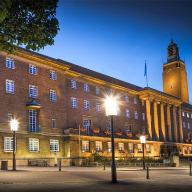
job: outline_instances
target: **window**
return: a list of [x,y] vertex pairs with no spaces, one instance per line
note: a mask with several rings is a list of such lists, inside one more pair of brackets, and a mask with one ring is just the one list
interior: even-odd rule
[[77,108],[77,99],[75,98],[71,98],[71,107],[73,108]]
[[71,88],[77,89],[76,88],[76,81],[72,80],[71,81]]
[[82,141],[82,152],[89,152],[89,141]]
[[29,73],[32,74],[36,75],[37,74],[37,70],[36,66],[32,65],[29,65]]
[[51,138],[50,143],[50,152],[59,152],[59,140],[52,140]]
[[56,102],[57,100],[56,90],[50,90],[50,101]]
[[96,94],[100,94],[100,90],[97,86],[96,89]]
[[37,139],[29,138],[29,152],[39,152],[39,139]]
[[108,97],[110,97],[110,91],[108,89],[106,92]]
[[129,153],[133,153],[133,143],[128,143],[128,151]]
[[[7,152],[12,152],[13,150],[13,137],[4,137],[4,151]],[[16,139],[15,141],[15,150],[16,148]]]
[[121,116],[121,111],[119,107],[117,110],[117,115],[120,116]]
[[52,119],[52,128],[56,128],[56,119]]
[[183,122],[183,128],[185,128],[185,122]]
[[189,113],[187,113],[187,118],[189,118]]
[[117,94],[117,100],[120,100],[120,94]]
[[187,146],[184,146],[184,153],[187,154],[188,154],[188,151]]
[[191,113],[191,117],[192,119],[192,115]]
[[9,68],[14,69],[14,60],[9,58],[6,58],[6,67]]
[[134,104],[137,104],[137,98],[134,98]]
[[145,113],[142,113],[142,120],[145,121]]
[[129,118],[130,118],[130,113],[128,109],[126,109],[126,117]]
[[188,123],[188,129],[190,129],[190,123]]
[[96,103],[96,111],[99,112],[100,112],[100,103]]
[[84,108],[85,110],[89,110],[89,103],[90,105],[89,101],[85,100],[84,103]]
[[14,81],[10,80],[6,80],[6,93],[12,93],[13,95],[14,91]]
[[111,123],[109,122],[107,122],[107,131],[111,131]]
[[138,119],[138,114],[136,110],[134,113],[135,120],[136,119]]
[[37,98],[37,86],[30,85],[29,88],[29,96],[33,98]]
[[125,102],[129,102],[129,97],[127,96],[125,96]]
[[29,132],[37,132],[37,111],[33,109],[30,109],[29,112]]
[[56,80],[56,72],[51,70],[50,71],[50,79]]
[[112,143],[111,142],[107,142],[108,149],[107,147],[108,154],[109,153],[113,152],[112,151]]
[[125,128],[125,132],[127,133],[131,133],[131,125],[126,125]]
[[124,143],[118,143],[119,154],[120,153],[124,153]]
[[102,142],[98,141],[95,142],[96,148],[96,152],[102,152]]
[[142,144],[137,144],[138,148],[138,153],[142,153]]
[[192,147],[189,147],[189,153],[192,154]]
[[142,100],[142,106],[146,105],[145,104],[144,100]]
[[84,128],[86,128],[86,130],[85,134],[88,135],[89,135],[90,129],[90,120],[84,120]]
[[86,84],[84,84],[84,90],[85,92],[89,92],[89,86]]
[[146,153],[151,153],[150,146],[150,144],[146,144]]
[[185,112],[182,112],[182,116],[184,117],[185,116]]
[[8,113],[8,122],[11,122],[13,117],[13,114],[12,113]]

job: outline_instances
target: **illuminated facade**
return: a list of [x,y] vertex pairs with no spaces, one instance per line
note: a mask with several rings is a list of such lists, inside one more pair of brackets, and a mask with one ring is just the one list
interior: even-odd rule
[[[189,103],[188,97],[187,78],[185,67],[185,63],[180,60],[178,56],[178,49],[176,44],[172,43],[168,48],[168,61],[163,67],[164,93],[150,88],[142,88],[73,64],[60,60],[44,56],[21,48],[12,55],[7,55],[7,52],[0,51],[0,58],[1,72],[0,79],[1,86],[0,131],[0,160],[8,159],[11,164],[12,154],[12,133],[10,130],[10,120],[17,119],[19,123],[18,130],[16,134],[16,156],[18,165],[27,165],[36,164],[35,159],[44,164],[52,165],[57,164],[57,159],[62,159],[62,162],[67,164],[79,157],[89,157],[92,153],[96,152],[106,157],[111,157],[111,139],[110,135],[111,123],[109,117],[106,116],[104,103],[107,96],[112,95],[116,98],[118,103],[117,116],[114,117],[115,141],[115,147],[116,157],[142,157],[142,147],[139,139],[141,135],[146,135],[146,156],[153,157],[169,157],[173,151],[181,156],[192,156],[192,139],[191,135],[192,123],[192,107]],[[174,49],[169,52],[170,47]]]

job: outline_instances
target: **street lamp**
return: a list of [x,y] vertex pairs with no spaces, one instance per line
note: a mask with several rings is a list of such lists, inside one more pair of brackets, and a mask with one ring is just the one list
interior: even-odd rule
[[116,116],[117,114],[117,103],[115,99],[111,97],[107,98],[105,103],[106,107],[106,116],[110,116],[111,118],[111,135],[112,151],[112,156],[111,173],[112,180],[111,182],[113,183],[117,183],[116,169],[115,160],[115,156],[114,139],[113,122],[113,116]]
[[15,140],[15,133],[18,129],[18,122],[16,120],[12,120],[10,123],[11,127],[11,131],[13,131],[13,169],[11,170],[16,171],[16,162],[15,155],[16,151],[15,144],[16,143]]
[[140,138],[141,144],[142,142],[143,152],[143,169],[145,169],[145,165],[144,154],[144,145],[146,140],[145,136],[141,136]]

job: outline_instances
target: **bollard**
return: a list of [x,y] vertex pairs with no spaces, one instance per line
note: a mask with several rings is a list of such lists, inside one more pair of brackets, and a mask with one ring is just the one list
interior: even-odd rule
[[105,170],[105,159],[104,162],[104,166],[103,170]]
[[147,174],[146,179],[150,179],[149,176],[149,167],[147,167]]
[[59,171],[61,171],[61,162],[60,160],[59,167]]
[[192,176],[192,174],[191,167],[192,167],[190,163],[190,176]]

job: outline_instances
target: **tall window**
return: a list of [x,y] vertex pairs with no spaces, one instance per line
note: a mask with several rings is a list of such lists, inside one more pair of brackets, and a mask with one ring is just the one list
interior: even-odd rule
[[188,151],[187,146],[184,146],[184,153],[187,154],[188,154]]
[[150,146],[150,144],[146,144],[146,153],[151,153]]
[[125,96],[125,102],[129,102],[129,97],[127,96]]
[[52,128],[56,128],[56,119],[52,119]]
[[100,109],[100,103],[96,103],[96,111],[98,112],[102,111]]
[[119,153],[125,152],[124,151],[124,143],[118,143],[118,145]]
[[109,122],[107,122],[107,131],[111,131],[111,123]]
[[9,68],[14,69],[15,68],[14,65],[14,60],[9,58],[6,58],[6,67]]
[[97,86],[96,89],[96,94],[100,94],[100,90]]
[[76,88],[76,81],[72,80],[71,81],[71,88],[77,89]]
[[190,123],[188,123],[188,129],[190,129]]
[[12,93],[13,95],[14,91],[14,81],[10,80],[6,80],[6,93]]
[[88,120],[84,120],[84,128],[86,128],[86,130],[85,134],[88,135],[89,135],[90,131],[90,121]]
[[189,118],[189,113],[187,113],[187,118]]
[[183,128],[185,128],[185,122],[183,122]]
[[[7,152],[12,152],[13,150],[13,137],[4,137],[4,151]],[[16,145],[16,139],[15,141],[15,147]]]
[[126,133],[131,133],[131,125],[126,125],[125,128]]
[[109,154],[110,153],[112,152],[112,143],[111,142],[107,142],[108,150],[107,148]]
[[30,109],[29,112],[29,132],[37,132],[37,111],[33,109]]
[[128,143],[128,151],[129,153],[133,153],[133,143]]
[[121,111],[119,107],[117,110],[117,115],[120,116],[121,116]]
[[56,80],[56,72],[51,70],[50,71],[50,79]]
[[134,113],[135,120],[136,119],[138,119],[138,114],[136,110]]
[[77,108],[77,99],[75,98],[71,98],[71,107],[73,108]]
[[29,152],[39,152],[39,139],[31,138],[29,138]]
[[56,102],[57,100],[56,90],[50,90],[50,101]]
[[134,98],[134,104],[137,104],[137,98]]
[[96,152],[102,152],[102,142],[98,141],[95,142],[96,148]]
[[117,100],[120,100],[120,94],[117,94]]
[[82,141],[82,152],[89,152],[89,141]]
[[29,87],[29,96],[33,98],[37,98],[37,86],[31,85]]
[[145,113],[142,113],[142,119],[144,122],[145,118]]
[[59,152],[59,140],[52,140],[51,138],[50,143],[50,152]]
[[13,117],[13,114],[12,113],[8,113],[8,122],[11,122]]
[[89,106],[90,102],[86,100],[84,102],[84,108],[85,110],[89,110]]
[[138,153],[142,153],[142,144],[137,144],[138,148]]
[[89,92],[89,86],[86,84],[84,84],[84,90],[85,92]]
[[29,73],[32,74],[36,75],[37,73],[37,67],[33,65],[29,65]]
[[128,109],[126,109],[126,117],[129,118],[130,118],[130,113]]
[[186,112],[182,111],[182,116],[185,116],[185,113]]

